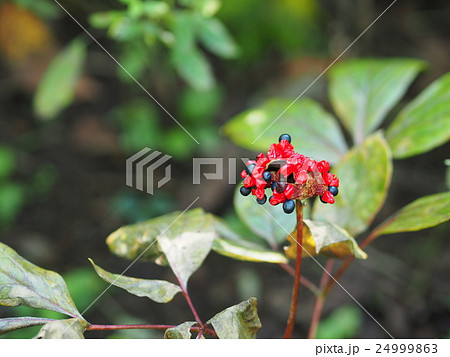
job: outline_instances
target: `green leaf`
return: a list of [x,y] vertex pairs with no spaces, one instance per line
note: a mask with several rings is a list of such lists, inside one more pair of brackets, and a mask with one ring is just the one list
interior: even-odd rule
[[83,334],[86,329],[88,325],[86,321],[76,318],[68,319],[53,321],[45,324],[35,338],[36,339],[85,339]]
[[81,317],[71,297],[64,281],[60,275],[52,271],[43,269],[29,262],[17,254],[13,249],[0,242],[0,305],[9,306],[17,306],[22,305],[55,311],[67,315],[75,317]]
[[86,55],[86,44],[80,38],[73,41],[52,60],[42,78],[37,89],[33,105],[35,113],[43,120],[50,120],[54,118],[65,108],[73,102],[76,85],[81,74]]
[[387,140],[391,148],[394,158],[405,158],[426,152],[446,142],[450,139],[450,73],[447,74],[436,80],[428,87],[416,98],[403,109],[394,120],[387,130],[386,135]]
[[167,329],[164,334],[164,339],[189,339],[191,338],[191,334],[190,330],[192,326],[197,323],[194,321],[188,321],[190,322],[185,322],[181,324],[176,327]]
[[387,114],[405,93],[407,89],[418,73],[426,67],[425,63],[421,60],[396,58],[394,59],[357,59],[345,61],[335,65],[329,72],[330,81],[329,94],[334,109],[346,127],[353,136],[356,143],[361,143],[365,137],[379,126]]
[[296,224],[296,219],[295,214],[287,214],[283,212],[282,207],[278,206],[267,205],[263,206],[257,203],[254,196],[243,197],[239,191],[240,187],[239,184],[236,188],[234,196],[234,207],[236,212],[239,217],[247,226],[250,230],[267,241],[273,247],[285,240],[286,232],[291,232],[294,228]]
[[332,205],[327,205],[317,201],[313,208],[313,219],[319,221],[326,221],[341,226],[354,236],[363,231],[369,226],[376,214],[384,203],[392,174],[392,161],[389,147],[379,131],[367,138],[361,145],[354,148],[345,156],[340,164],[335,168],[334,172],[340,179],[339,195],[335,197],[336,202]]
[[205,57],[195,45],[195,38],[194,34],[195,26],[195,19],[184,12],[176,12],[174,17],[172,30],[175,37],[175,41],[171,51],[171,59],[174,66],[178,73],[190,86],[199,91],[205,91],[213,87],[215,83],[211,68]]
[[0,319],[0,335],[19,329],[28,327],[37,326],[45,324],[55,320],[45,318],[27,317],[15,317],[13,318],[4,318]]
[[262,327],[257,312],[257,298],[251,298],[248,300],[240,303],[240,304],[232,306],[217,314],[207,322],[211,323],[219,338],[224,339],[248,339],[256,337],[256,332]]
[[141,297],[147,297],[156,302],[161,303],[166,303],[172,300],[175,295],[179,292],[181,292],[181,288],[179,286],[163,280],[151,280],[134,278],[108,272],[97,265],[90,259],[89,260],[100,277],[107,282],[113,285],[123,289],[134,295]]
[[251,242],[240,236],[231,229],[225,221],[215,216],[216,237],[213,242],[212,249],[222,255],[238,260],[258,262],[279,263],[287,263],[288,261],[284,255],[278,252],[273,251],[269,249],[264,244],[259,245],[253,242]]
[[229,136],[234,143],[241,146],[255,151],[260,150],[266,152],[272,143],[277,142],[280,135],[288,131],[292,138],[296,151],[318,160],[324,159],[332,163],[337,163],[348,149],[341,131],[335,119],[316,102],[307,98],[300,99],[292,104],[293,100],[276,98],[266,101],[261,105],[243,112],[232,118],[223,128],[225,134]]
[[104,29],[109,27],[110,26],[114,23],[123,18],[125,15],[123,11],[105,11],[103,12],[97,12],[89,16],[89,22],[92,27],[100,29]]
[[[324,222],[313,221],[305,219],[303,229],[303,237],[302,242],[303,252],[302,256],[308,257],[311,256],[321,255],[343,259],[351,256],[357,259],[367,259],[367,254],[361,250],[354,238],[344,229],[336,225]],[[290,242],[290,246],[285,248],[286,255],[291,259],[295,259],[297,255],[297,229],[294,232],[287,236],[287,240]]]
[[447,221],[450,220],[450,192],[445,192],[422,197],[407,205],[385,221],[378,227],[382,227],[379,235],[395,233],[416,231],[432,227]]
[[215,85],[215,81],[212,72],[211,68],[204,55],[196,48],[192,48],[186,51],[181,51],[176,48],[174,48],[171,53],[171,59],[178,73],[190,86],[199,91],[205,91],[210,89]]
[[213,240],[215,236],[214,220],[212,215],[205,213],[202,209],[198,208],[183,213],[178,211],[140,223],[123,227],[111,234],[107,239],[107,243],[110,249],[114,254],[133,260],[139,257],[146,260],[155,261],[158,265],[167,262],[183,284],[186,284],[191,274],[199,268],[211,249]]
[[218,56],[225,58],[235,58],[238,53],[238,48],[235,42],[222,22],[215,18],[198,17],[197,20],[199,36],[200,41],[204,44],[205,47]]
[[7,146],[1,145],[0,148],[0,179],[3,179],[9,176],[14,172],[15,168],[15,154],[13,149]]
[[319,323],[316,339],[338,339],[355,338],[357,335],[363,320],[361,310],[357,307],[353,305],[345,305],[335,310],[332,314]]
[[235,242],[228,240],[219,238],[215,238],[212,248],[213,250],[222,255],[235,259],[244,261],[263,262],[279,264],[282,263],[287,263],[288,261],[284,255],[280,253],[267,249],[259,248],[250,248],[240,243]]

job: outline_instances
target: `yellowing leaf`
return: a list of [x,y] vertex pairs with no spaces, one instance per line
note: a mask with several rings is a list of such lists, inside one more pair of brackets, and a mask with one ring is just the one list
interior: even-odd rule
[[0,319],[0,335],[19,329],[28,327],[42,325],[55,320],[46,318],[26,317],[15,317],[13,318],[4,318]]
[[71,318],[73,319],[58,320],[50,322],[44,325],[34,339],[85,339],[83,334],[89,324],[85,321],[77,318]]
[[[308,220],[304,220],[302,245],[303,249],[303,256],[306,257],[320,255],[343,259],[352,256],[358,259],[367,259],[367,254],[360,249],[357,243],[349,233],[342,228],[333,224],[322,222]],[[286,255],[291,259],[295,259],[297,255],[297,229],[286,237],[290,244],[285,250]]]
[[0,242],[0,305],[9,306],[17,306],[22,305],[55,311],[73,317],[81,317],[71,297],[67,287],[62,277],[55,272],[43,269],[31,263],[20,256],[12,249]]
[[189,339],[191,338],[191,334],[190,330],[192,326],[197,323],[194,321],[189,321],[181,324],[176,327],[167,329],[164,334],[164,339]]
[[232,306],[217,314],[207,322],[211,323],[219,338],[224,339],[250,339],[256,337],[256,333],[261,327],[261,323],[257,314],[257,298],[250,298],[249,300],[241,302],[240,304]]
[[166,303],[172,300],[175,295],[179,292],[181,292],[181,288],[179,286],[166,281],[134,278],[122,275],[110,273],[96,265],[91,259],[89,259],[95,270],[100,277],[107,282],[123,289],[134,295],[141,297],[147,297],[156,302],[161,303]]
[[198,208],[184,212],[175,212],[139,223],[123,227],[111,234],[107,239],[107,244],[113,253],[125,258],[133,260],[139,257],[143,260],[154,261],[158,264],[168,263],[174,272],[185,285],[191,274],[197,270],[210,251],[215,234],[213,215],[205,213],[202,209]]

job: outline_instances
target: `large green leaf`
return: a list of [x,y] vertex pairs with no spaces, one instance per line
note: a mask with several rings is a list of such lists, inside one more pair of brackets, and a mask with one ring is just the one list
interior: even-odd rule
[[142,259],[153,261],[159,264],[168,262],[175,274],[179,277],[183,284],[186,284],[191,274],[199,268],[211,249],[213,240],[215,236],[214,219],[212,215],[205,213],[202,209],[198,208],[183,213],[178,211],[140,223],[123,227],[111,234],[107,239],[107,244],[113,253],[131,260],[138,258],[142,253]]
[[156,302],[161,303],[166,303],[172,300],[175,295],[179,292],[181,292],[181,288],[179,286],[163,280],[153,280],[134,278],[108,272],[97,265],[90,259],[89,260],[100,277],[107,282],[123,289],[134,295],[141,297],[147,297]]
[[0,305],[9,306],[17,306],[21,305],[50,310],[74,317],[81,317],[72,299],[65,283],[61,276],[55,272],[43,269],[29,262],[17,254],[13,249],[0,242]]
[[167,339],[189,339],[191,338],[191,334],[190,330],[192,326],[197,323],[194,321],[189,321],[181,324],[176,327],[167,329],[164,334],[164,338]]
[[419,60],[394,58],[396,59],[357,59],[345,61],[335,65],[329,72],[330,81],[329,94],[333,107],[345,126],[352,134],[356,143],[361,143],[365,137],[380,125],[386,115],[401,98],[418,73],[425,68],[425,63]]
[[71,104],[74,98],[75,88],[82,71],[82,69],[86,55],[86,46],[83,40],[77,39],[73,41],[61,52],[53,59],[43,76],[39,84],[33,104],[35,113],[44,120],[49,120],[55,117],[66,107]]
[[285,240],[286,232],[291,232],[294,228],[296,224],[296,219],[295,214],[285,214],[281,206],[274,206],[267,204],[263,206],[257,203],[254,196],[249,196],[245,197],[241,195],[239,191],[240,187],[237,185],[234,196],[234,207],[237,214],[242,221],[247,225],[250,230],[267,241],[271,246],[275,246]]
[[379,235],[404,232],[416,231],[435,226],[446,221],[450,220],[450,192],[445,192],[422,197],[409,204],[400,210],[380,225],[381,231],[380,229]]
[[450,73],[447,73],[429,86],[416,98],[403,109],[394,120],[387,130],[386,135],[387,140],[391,148],[394,158],[405,158],[425,152],[446,142],[450,139]]
[[237,45],[222,22],[215,18],[197,17],[197,23],[200,41],[213,53],[224,58],[232,58],[236,57],[238,50]]
[[85,339],[83,334],[86,329],[88,325],[85,320],[75,318],[70,319],[58,320],[47,323],[43,326],[40,331],[35,338],[38,339]]
[[335,197],[336,202],[332,205],[323,204],[317,200],[313,208],[313,219],[333,223],[344,228],[353,236],[365,230],[372,221],[384,202],[390,182],[392,173],[392,161],[389,147],[379,131],[367,138],[361,145],[354,148],[345,156],[340,164],[335,168],[334,172],[340,179],[339,195]]
[[[266,245],[261,244],[261,245],[249,241],[241,237],[228,226],[226,222],[215,216],[216,237],[213,242],[212,249],[220,254],[234,259],[246,261],[276,263],[276,264],[283,263],[287,263],[288,261],[284,255],[278,252],[268,249]],[[261,243],[265,243],[263,240]]]
[[248,300],[244,301],[237,305],[232,306],[217,314],[207,322],[213,325],[213,327],[220,339],[246,339],[255,338],[257,331],[262,327],[257,312],[257,298],[251,298]]
[[55,320],[46,318],[28,317],[15,317],[13,318],[4,318],[0,319],[0,335],[19,329],[29,327],[42,325]]
[[[318,255],[323,255],[343,259],[351,256],[357,259],[367,259],[367,254],[361,250],[353,237],[344,229],[336,225],[324,222],[313,221],[306,219],[304,221],[302,243],[303,253],[302,255],[306,257]],[[297,255],[297,230],[296,230],[286,237],[291,246],[285,248],[286,255],[291,259],[295,259]]]
[[316,102],[307,98],[300,99],[292,104],[293,100],[275,98],[267,101],[261,105],[243,112],[234,117],[223,127],[224,133],[230,137],[236,144],[255,151],[267,151],[272,143],[277,142],[280,134],[287,132],[292,136],[292,143],[295,147],[296,151],[318,160],[324,159],[332,163],[337,163],[347,151],[347,147],[341,131],[335,119]]

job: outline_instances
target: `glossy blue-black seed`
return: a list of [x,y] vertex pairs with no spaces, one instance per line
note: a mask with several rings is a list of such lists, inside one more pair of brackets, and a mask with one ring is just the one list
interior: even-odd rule
[[271,186],[272,191],[274,191],[275,190],[277,186],[277,183],[278,182],[274,181]]
[[263,204],[267,201],[267,197],[265,194],[264,197],[261,199],[257,198],[256,200],[259,204]]
[[271,181],[272,176],[270,172],[269,171],[265,171],[263,174],[263,179],[268,182]]
[[283,211],[288,214],[292,213],[295,209],[295,204],[294,200],[288,200],[283,203]]
[[250,165],[246,167],[246,170],[249,175],[251,175],[252,172],[256,165],[256,164],[253,163],[251,164]]
[[325,201],[324,201],[322,197],[323,196],[319,196],[321,202],[325,204],[329,203]]
[[287,140],[290,144],[291,142],[291,136],[288,134],[282,134],[279,138],[279,143],[282,140]]
[[338,192],[338,187],[334,186],[329,186],[328,191],[330,191],[330,192],[333,196],[337,196],[339,191]]
[[244,196],[248,196],[251,192],[251,188],[250,188],[243,186],[240,189],[240,193]]

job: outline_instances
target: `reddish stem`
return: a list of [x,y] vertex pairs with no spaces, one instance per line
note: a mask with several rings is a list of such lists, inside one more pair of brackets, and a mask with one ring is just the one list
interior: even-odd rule
[[186,287],[184,285],[179,276],[175,273],[175,275],[179,283],[182,293],[188,304],[193,314],[196,321],[200,328],[201,329],[205,328],[204,327],[204,325],[201,320],[191,300]]
[[298,300],[300,283],[301,271],[302,252],[303,236],[303,208],[302,204],[300,200],[296,200],[297,227],[297,252],[296,261],[295,276],[292,294],[290,311],[284,336],[285,339],[289,339],[291,337],[295,320],[297,309]]
[[[154,329],[165,330],[171,328],[178,327],[175,325],[153,325],[142,324],[138,325],[89,325],[86,330],[109,330],[130,329]],[[198,332],[200,333],[202,331],[203,334],[207,334],[213,336],[218,336],[214,330],[207,328],[202,328],[195,326],[190,328],[191,331]]]
[[320,284],[320,289],[322,293],[316,297],[314,308],[313,312],[309,331],[308,335],[308,339],[312,339],[315,338],[320,319],[325,301],[326,297],[323,293],[325,288],[330,280],[330,273],[334,264],[334,259],[329,259],[325,267],[325,270],[322,276]]

